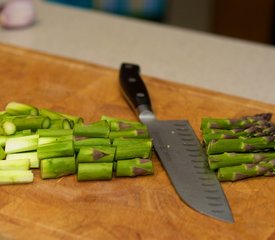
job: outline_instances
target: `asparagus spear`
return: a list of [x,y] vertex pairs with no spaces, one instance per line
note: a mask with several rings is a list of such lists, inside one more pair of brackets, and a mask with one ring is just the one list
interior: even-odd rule
[[270,172],[274,172],[275,163],[275,159],[272,160],[259,162],[258,164],[240,164],[242,165],[228,167],[220,168],[217,175],[219,180],[222,181],[235,181],[250,177],[265,175],[265,174],[269,175]]
[[246,116],[241,118],[235,119],[224,119],[206,118],[202,118],[201,125],[201,129],[210,128],[230,129],[235,128],[245,128],[249,127],[253,125],[260,125],[265,123],[271,120],[272,114],[270,113],[261,113],[263,114],[259,114],[252,116]]
[[274,135],[275,131],[275,127],[274,125],[271,125],[267,126],[252,126],[246,129],[233,129],[229,130],[221,129],[204,129],[203,132],[203,139],[206,144],[213,140],[224,139],[248,137],[265,136]]
[[97,180],[107,180],[112,178],[113,164],[114,163],[80,163],[78,164],[77,179],[78,181]]
[[35,116],[39,114],[39,112],[37,108],[33,106],[30,105],[17,102],[11,102],[7,104],[5,110],[8,114],[13,115],[33,115]]
[[107,138],[109,135],[110,130],[107,121],[103,120],[100,121],[86,125],[82,124],[75,124],[74,129],[74,134],[75,136],[94,137],[100,137]]
[[74,148],[77,153],[81,147],[85,147],[100,146],[110,146],[111,144],[110,139],[108,138],[89,138],[79,139],[78,141],[77,137],[74,141]]
[[65,141],[58,141],[46,144],[38,145],[37,150],[38,157],[41,161],[41,159],[53,158],[69,156],[73,156],[74,154],[73,141],[69,140]]
[[217,133],[213,134],[215,133],[210,133],[208,134],[204,134],[203,137],[203,141],[207,146],[211,141],[215,140],[226,139],[235,139],[239,138],[238,136],[227,134]]
[[34,176],[31,170],[13,170],[5,171],[7,170],[3,170],[1,171],[0,172],[0,185],[3,184],[10,184],[25,183],[29,183],[33,182]]
[[75,158],[72,156],[68,157],[64,157],[54,158],[45,159],[41,160],[41,172],[40,170],[41,177],[42,179],[57,178],[68,175],[77,173],[76,172],[76,167]]
[[208,160],[210,169],[214,170],[219,168],[224,167],[239,165],[245,163],[258,163],[262,161],[268,161],[274,159],[275,159],[275,152],[270,152],[250,153],[230,153],[226,152],[221,154],[210,155],[208,156]]
[[35,135],[23,136],[8,138],[6,142],[5,149],[5,151],[7,154],[12,153],[23,152],[36,150],[37,149],[38,141],[38,137],[39,137],[36,133]]
[[17,159],[12,161],[6,160],[0,161],[0,171],[5,170],[29,170],[30,166],[30,161],[27,159]]
[[247,133],[247,129],[253,128],[254,126],[250,127],[245,129],[241,128],[226,129],[210,128],[206,128],[202,129],[202,133],[203,135],[206,134],[227,134],[237,136],[248,136],[249,134]]
[[85,162],[112,162],[114,159],[116,149],[115,147],[107,146],[94,146],[92,147],[81,147],[77,156],[77,161],[78,163]]
[[30,151],[32,152],[27,152],[17,153],[7,154],[6,159],[7,161],[11,160],[11,161],[19,159],[28,159],[30,163],[30,168],[39,168],[39,161],[37,153],[37,151]]
[[210,142],[207,148],[207,153],[210,154],[216,154],[226,152],[252,152],[264,150],[269,149],[274,149],[275,145],[275,141],[274,143],[275,137],[273,136],[268,136],[264,137],[257,137],[241,139],[222,139],[215,141]]
[[151,160],[149,159],[144,159],[136,158],[134,159],[117,161],[116,170],[116,176],[120,177],[123,176],[133,176],[148,175],[153,174],[153,165]]

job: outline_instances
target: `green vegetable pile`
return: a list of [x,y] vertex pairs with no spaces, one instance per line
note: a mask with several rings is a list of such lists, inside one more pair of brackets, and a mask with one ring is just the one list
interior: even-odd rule
[[31,183],[34,179],[34,175],[31,169],[40,169],[40,174],[42,179],[46,179],[59,178],[67,175],[76,174],[78,181],[112,179],[113,175],[120,177],[126,176],[131,177],[136,176],[153,174],[153,166],[151,158],[152,150],[152,141],[149,137],[147,127],[142,123],[104,116],[99,121],[85,124],[83,118],[61,113],[46,109],[39,109],[31,105],[15,102],[10,102],[6,106],[4,111],[0,112],[0,184]]
[[203,118],[201,122],[201,127],[203,139],[208,157],[208,161],[210,169],[217,171],[217,176],[220,181],[235,181],[251,177],[262,176],[275,176],[275,125],[271,122],[272,114],[268,113],[263,113],[252,116],[247,116],[236,119],[225,119]]

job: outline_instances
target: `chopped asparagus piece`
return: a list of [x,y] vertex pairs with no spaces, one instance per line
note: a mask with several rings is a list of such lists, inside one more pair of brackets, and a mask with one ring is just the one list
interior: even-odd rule
[[113,121],[109,122],[109,123],[111,131],[115,131],[128,130],[132,130],[136,129],[147,130],[147,126],[138,122],[133,122],[132,124],[130,123],[119,121]]
[[107,180],[112,178],[113,168],[113,163],[80,163],[78,164],[77,179],[78,181],[95,180]]
[[48,117],[52,120],[57,119],[64,119],[64,118],[61,114],[51,110],[42,108],[40,109],[39,110],[39,115],[44,117]]
[[73,138],[73,135],[63,135],[65,136],[49,137],[39,137],[38,144],[39,145],[46,144],[54,142],[66,141],[71,140],[72,142]]
[[36,116],[16,116],[11,118],[11,121],[15,124],[17,131],[29,129],[33,130],[49,128],[51,123],[49,118],[48,117]]
[[81,139],[79,140],[75,139],[74,142],[74,148],[77,153],[81,147],[85,147],[100,146],[110,146],[111,144],[111,142],[109,138],[87,138],[85,139]]
[[115,138],[112,144],[114,146],[123,146],[127,147],[129,144],[132,145],[146,144],[151,147],[153,146],[152,139],[150,138],[127,138],[122,137],[118,138]]
[[67,119],[71,120],[74,124],[81,124],[85,121],[84,120],[83,118],[78,116],[74,116],[69,114],[60,113],[61,115]]
[[109,135],[110,140],[111,139],[123,137],[132,138],[148,138],[149,136],[147,129],[135,129],[131,130],[127,130],[115,131],[111,131]]
[[42,179],[57,178],[68,175],[75,174],[76,172],[76,166],[75,159],[72,155],[71,157],[65,157],[53,158],[45,159],[41,160],[41,171],[40,171]]
[[131,121],[123,119],[115,118],[106,116],[102,116],[101,119],[101,120],[105,120],[109,123],[111,132],[112,131],[130,130],[137,129],[143,129],[147,130],[147,126],[143,124],[140,122],[135,121]]
[[8,154],[10,153],[14,153],[30,151],[36,150],[38,145],[38,137],[39,137],[36,133],[35,135],[23,136],[8,138],[6,142],[5,148],[5,152]]
[[51,120],[50,130],[51,129],[71,129],[71,125],[69,120],[67,119],[53,119],[55,120]]
[[37,108],[30,105],[16,102],[11,102],[7,104],[5,109],[8,114],[13,115],[33,115],[35,116],[39,114],[39,112]]
[[73,156],[74,154],[73,141],[69,140],[65,141],[58,141],[46,144],[39,145],[37,149],[38,157],[41,161],[41,159],[53,158],[69,156]]
[[58,137],[62,136],[71,135],[73,134],[73,130],[71,129],[39,129],[38,128],[37,133],[40,137]]
[[29,159],[17,159],[15,160],[6,160],[0,161],[0,171],[3,170],[29,170],[30,166],[30,162]]
[[88,162],[112,162],[114,159],[116,149],[115,147],[107,146],[94,146],[92,147],[81,147],[77,156],[77,163]]
[[117,160],[125,159],[138,158],[149,158],[151,154],[152,148],[152,142],[147,139],[144,139],[144,141],[135,141],[138,139],[123,139],[125,140],[118,139],[114,139],[113,143],[114,144],[112,145],[117,147],[115,158]]
[[134,159],[117,161],[116,168],[116,176],[120,177],[123,176],[131,176],[129,177],[144,175],[148,175],[153,174],[153,165],[151,160],[149,159],[144,159],[136,158]]
[[101,118],[101,120],[104,120],[108,122],[109,123],[113,121],[122,122],[134,125],[136,124],[139,125],[137,124],[142,124],[142,123],[135,121],[133,121],[125,119],[112,117],[104,115],[102,115]]
[[25,183],[29,183],[33,182],[34,176],[31,170],[11,170],[7,171],[5,170],[1,170],[0,173],[0,185],[3,184],[12,184]]
[[7,160],[26,159],[28,159],[30,162],[30,168],[39,168],[39,161],[37,153],[37,151],[32,151],[34,152],[29,152],[17,153],[7,154],[6,159]]
[[8,138],[12,138],[22,136],[27,136],[32,134],[30,130],[22,130],[24,131],[15,132],[15,134],[13,135],[6,136],[0,135],[0,145],[1,147],[5,147],[6,142]]
[[100,137],[107,138],[109,135],[110,130],[107,121],[102,120],[97,122],[85,125],[83,124],[75,124],[74,129],[74,134],[75,136],[94,137]]

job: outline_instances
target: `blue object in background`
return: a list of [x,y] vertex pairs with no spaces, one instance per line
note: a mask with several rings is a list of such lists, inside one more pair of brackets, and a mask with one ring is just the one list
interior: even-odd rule
[[168,0],[46,0],[49,1],[54,2],[71,5],[73,6],[94,9],[101,10],[107,12],[128,16],[132,16],[134,17],[157,21],[161,21],[164,19],[166,11],[167,3]]
[[48,0],[46,1],[52,2],[56,2],[58,3],[70,5],[78,7],[87,8],[92,8],[92,1],[90,0]]

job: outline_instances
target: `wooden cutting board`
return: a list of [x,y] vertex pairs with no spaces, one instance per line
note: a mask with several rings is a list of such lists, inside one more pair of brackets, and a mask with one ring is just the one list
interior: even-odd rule
[[[110,181],[77,182],[76,177],[72,176],[50,180],[41,180],[36,169],[34,184],[0,186],[0,239],[174,239],[275,239],[275,178],[260,177],[232,183],[221,183],[230,204],[235,220],[234,224],[226,223],[203,215],[190,208],[178,197],[158,159],[153,155],[155,174],[151,176],[132,178],[115,178]],[[0,45],[0,110],[10,101],[17,101],[81,116],[88,122],[99,120],[101,115],[105,115],[136,120],[135,116],[121,95],[118,82],[118,69],[111,69],[91,64],[49,55],[5,45]],[[200,137],[199,123],[203,116],[222,117],[235,117],[263,112],[275,112],[275,106],[193,87],[159,80],[152,77],[144,76],[158,119],[188,119]]]

